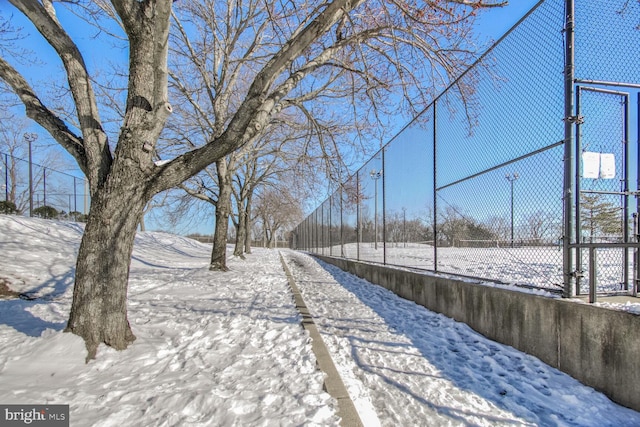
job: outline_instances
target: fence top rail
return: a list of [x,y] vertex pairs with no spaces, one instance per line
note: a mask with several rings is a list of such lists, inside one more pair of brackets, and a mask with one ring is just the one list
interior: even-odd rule
[[443,185],[439,187],[435,187],[435,191],[440,191],[449,187],[455,186],[461,183],[478,177],[483,175],[505,167],[541,153],[550,150],[562,145],[566,142],[564,140],[560,140],[550,145],[541,148],[526,154],[502,163],[494,166],[490,168],[447,184]]
[[[583,79],[574,79],[574,82],[580,84],[588,84],[606,86],[622,87],[640,89],[640,83],[616,82],[603,81]],[[591,88],[592,90],[596,88]],[[585,89],[587,88],[582,88]]]

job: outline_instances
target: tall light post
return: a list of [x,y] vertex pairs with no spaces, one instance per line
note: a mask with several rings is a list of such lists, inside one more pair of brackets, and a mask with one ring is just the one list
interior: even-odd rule
[[515,172],[511,174],[506,174],[505,177],[510,184],[510,198],[511,204],[510,202],[511,210],[511,247],[514,248],[514,183],[519,177],[519,173]]
[[407,238],[406,233],[406,207],[402,207],[403,215],[403,245],[406,249]]
[[383,171],[381,169],[377,171],[375,169],[370,171],[370,176],[374,181],[375,192],[374,199],[374,249],[377,250],[378,248],[377,236],[378,222],[378,207],[377,184],[378,180],[382,175]]
[[46,198],[46,168],[44,168],[43,171],[43,206],[45,206],[47,205]]
[[29,153],[28,157],[29,163],[29,216],[32,217],[33,215],[33,187],[32,164],[32,144],[38,137],[38,135],[34,133],[24,133],[24,138],[28,143],[28,149]]

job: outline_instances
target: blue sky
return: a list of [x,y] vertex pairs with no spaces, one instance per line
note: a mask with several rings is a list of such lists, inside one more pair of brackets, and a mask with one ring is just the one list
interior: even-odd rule
[[477,24],[477,30],[480,34],[492,39],[496,40],[500,37],[521,19],[533,6],[537,4],[539,0],[510,0],[508,6],[491,10],[479,16]]

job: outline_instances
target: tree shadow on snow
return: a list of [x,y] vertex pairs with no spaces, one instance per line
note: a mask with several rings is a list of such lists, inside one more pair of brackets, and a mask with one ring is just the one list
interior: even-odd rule
[[19,332],[31,337],[40,337],[43,332],[48,329],[52,329],[56,331],[61,331],[66,325],[66,321],[56,322],[45,320],[32,313],[36,311],[38,306],[50,304],[54,300],[60,297],[73,285],[75,274],[75,269],[72,269],[61,275],[57,275],[51,274],[51,278],[30,290],[21,294],[19,298],[0,300],[0,324],[9,326]]

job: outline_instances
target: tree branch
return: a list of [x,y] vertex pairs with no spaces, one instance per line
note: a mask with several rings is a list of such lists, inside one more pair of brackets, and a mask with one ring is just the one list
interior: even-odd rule
[[83,143],[82,138],[74,134],[60,118],[54,114],[43,104],[23,77],[9,64],[0,56],[0,78],[12,87],[13,90],[20,98],[25,107],[27,116],[35,121],[48,131],[60,145],[64,147],[76,160],[84,173],[87,174],[86,165],[86,156]]
[[49,4],[47,9],[38,2],[23,0],[9,0],[13,5],[25,14],[51,46],[55,49],[62,61],[66,71],[70,89],[75,102],[76,110],[83,138],[82,142],[85,152],[81,159],[85,164],[79,166],[85,171],[89,180],[92,192],[97,188],[104,179],[110,169],[112,158],[109,148],[107,136],[102,128],[97,105],[91,82],[82,56],[76,45],[58,22],[53,7]]

